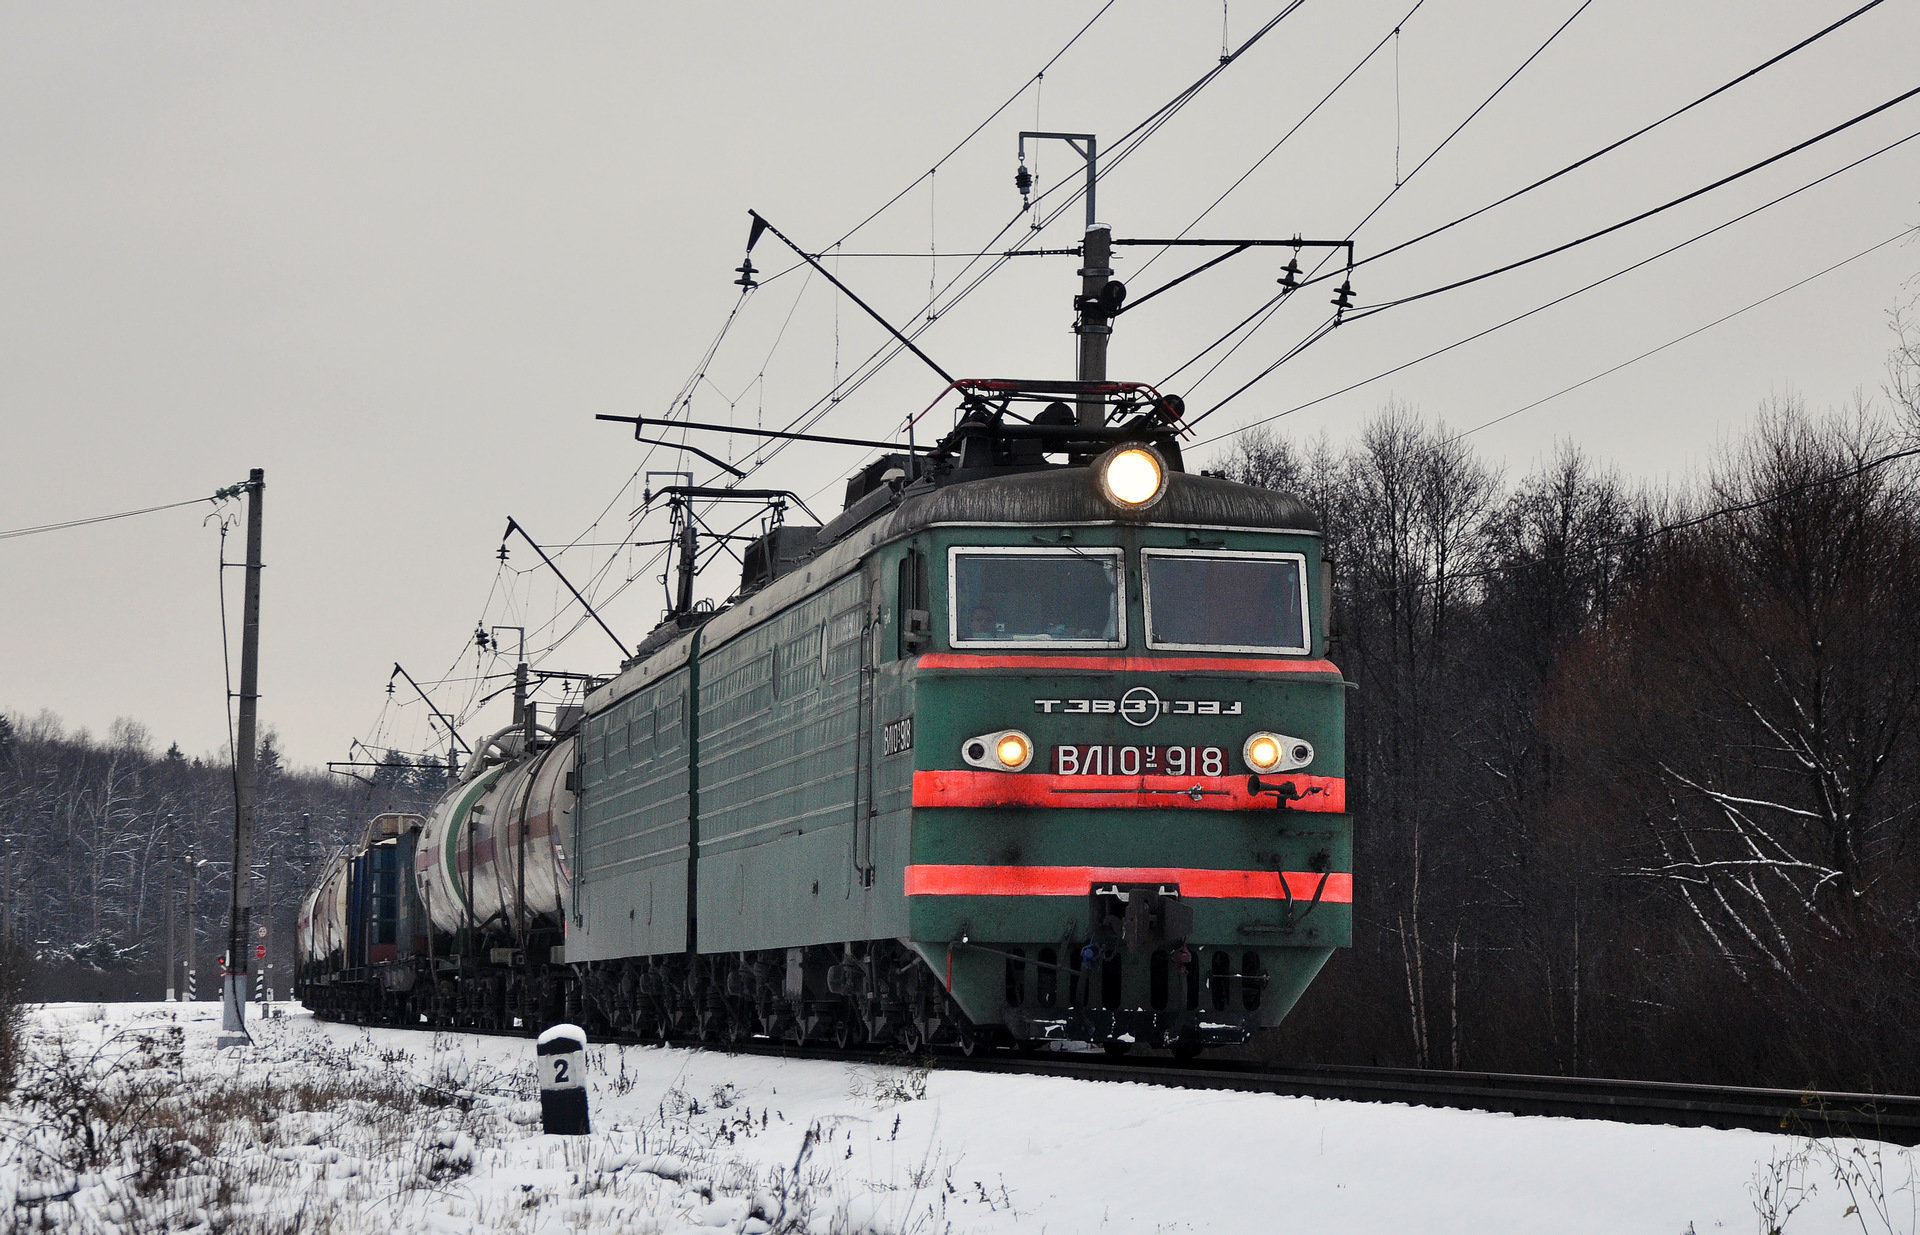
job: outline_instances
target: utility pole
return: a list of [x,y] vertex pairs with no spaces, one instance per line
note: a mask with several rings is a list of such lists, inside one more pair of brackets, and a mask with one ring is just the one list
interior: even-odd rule
[[531,751],[535,735],[536,720],[529,698],[530,668],[525,658],[525,630],[522,626],[495,625],[485,632],[477,632],[476,641],[482,649],[492,646],[497,648],[499,633],[505,630],[515,630],[518,636],[518,654],[515,672],[512,723],[520,730],[523,740],[523,750]]
[[680,518],[677,582],[673,614],[679,616],[691,613],[696,572],[696,535],[691,498],[676,497],[671,500]]
[[228,941],[228,963],[223,985],[223,1021],[218,1047],[251,1045],[245,1025],[251,927],[251,874],[257,788],[257,736],[259,603],[261,563],[263,469],[252,469],[245,490],[248,496],[247,541],[243,611],[240,690],[235,753],[235,819]]
[[[1086,227],[1082,250],[1082,290],[1073,303],[1077,314],[1073,329],[1078,337],[1077,381],[1093,383],[1105,382],[1112,320],[1119,312],[1127,292],[1123,284],[1112,278],[1112,229],[1098,222],[1096,210],[1097,166],[1097,138],[1094,134],[1024,131],[1020,135],[1020,167],[1015,180],[1025,200],[1033,185],[1024,163],[1026,138],[1063,140],[1085,159],[1086,171]],[[1080,426],[1097,428],[1105,425],[1106,406],[1103,397],[1086,393],[1078,398],[1076,419]]]
[[[1109,344],[1112,332],[1112,319],[1124,294],[1124,285],[1112,279],[1111,256],[1111,228],[1090,221],[1083,242],[1082,293],[1074,302],[1079,314],[1073,328],[1079,338],[1077,377],[1079,381],[1094,383],[1106,381]],[[1082,427],[1103,427],[1105,422],[1105,401],[1097,396],[1083,395],[1079,402],[1077,420]],[[1093,196],[1089,190],[1089,215]]]

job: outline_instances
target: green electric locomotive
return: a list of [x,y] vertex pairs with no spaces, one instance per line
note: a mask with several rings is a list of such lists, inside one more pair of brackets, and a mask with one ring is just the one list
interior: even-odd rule
[[693,603],[699,503],[748,496],[741,490],[669,489],[683,558],[669,617],[557,733],[523,720],[487,741],[463,778],[426,817],[390,816],[310,894],[302,921],[302,995],[320,1014],[388,1023],[533,1029],[564,1017],[603,1035],[712,1041],[762,1036],[845,1045],[1146,1044],[1189,1054],[1277,1025],[1352,927],[1351,821],[1345,810],[1343,677],[1327,658],[1329,573],[1313,514],[1294,497],[1183,470],[1177,401],[1128,383],[961,382],[958,424],[935,446],[880,457],[850,480],[842,514],[819,527],[774,523],[748,550],[739,589],[717,608]]
[[[1071,1041],[1195,1051],[1277,1024],[1351,929],[1351,823],[1344,806],[1343,678],[1326,658],[1328,574],[1314,515],[1296,498],[1182,470],[1175,402],[1125,383],[963,382],[959,426],[931,452],[885,456],[851,479],[844,513],[821,528],[777,527],[752,547],[738,599],[718,612],[676,611],[620,675],[590,695],[578,742],[578,802],[563,961],[576,976],[580,1015],[618,1033],[711,1039],[749,1035],[894,1044]],[[1059,397],[1100,408],[1091,427],[1060,401],[1028,418],[1020,406]]]

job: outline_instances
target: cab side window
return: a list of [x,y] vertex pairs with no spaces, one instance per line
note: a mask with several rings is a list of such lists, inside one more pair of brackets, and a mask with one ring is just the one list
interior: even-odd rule
[[931,644],[929,580],[926,554],[910,547],[900,560],[898,569],[896,629],[897,639],[896,656],[901,657],[916,655]]

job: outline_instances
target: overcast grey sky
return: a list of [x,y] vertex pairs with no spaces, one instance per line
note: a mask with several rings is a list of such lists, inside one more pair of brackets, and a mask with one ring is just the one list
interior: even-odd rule
[[[560,559],[631,645],[663,603],[650,550],[624,550],[644,449],[593,415],[664,413],[733,309],[749,207],[821,249],[927,170],[1097,14],[1086,36],[977,138],[844,247],[850,253],[976,250],[1013,216],[1016,133],[1024,127],[1095,132],[1109,145],[1219,60],[1223,11],[1217,0],[1118,0],[1113,4],[822,5],[178,4],[0,3],[0,530],[203,496],[261,466],[268,474],[261,714],[298,763],[343,758],[352,737],[418,750],[434,741],[419,705],[382,709],[394,660],[425,682],[508,670],[470,649],[475,621],[525,625],[546,667],[605,672],[618,660],[610,640],[580,617],[518,541],[505,568],[493,556],[509,514],[545,543],[584,542]],[[1702,325],[1920,224],[1918,140],[1679,252],[1484,339],[1279,420],[1282,432],[1342,438],[1390,397],[1459,429],[1489,421]],[[195,507],[0,543],[0,710],[52,710],[99,733],[124,714],[198,755],[224,743],[215,527]],[[1474,435],[1476,447],[1518,477],[1567,439],[1634,479],[1692,475],[1777,392],[1828,407],[1881,384],[1888,312],[1912,293],[1920,246],[1903,240],[1634,366]],[[1355,236],[1361,258],[1478,207],[1673,110],[1856,8],[1856,0],[1666,3],[1597,0]],[[1495,267],[1623,219],[1735,171],[1920,85],[1920,4],[1890,0],[1782,65],[1551,187],[1355,273],[1358,303],[1375,304]],[[1574,12],[1579,1],[1426,0],[1380,53],[1192,233],[1219,237],[1343,237]],[[1308,402],[1564,294],[1920,130],[1917,98],[1723,190],[1546,262],[1342,327],[1211,418],[1203,438]],[[1413,7],[1413,0],[1308,0],[1101,182],[1100,214],[1121,237],[1176,234],[1269,149]],[[792,273],[748,297],[692,398],[696,417],[786,424],[884,341],[821,281]],[[933,325],[921,342],[947,369],[968,375],[1071,376],[1072,257],[1013,261]],[[1158,382],[1270,296],[1281,256],[1253,252],[1119,321],[1113,376]],[[1169,384],[1201,411],[1269,364],[1325,316],[1326,287],[1292,301],[1203,383],[1197,366]],[[821,432],[886,436],[939,391],[937,378],[905,357],[834,406]],[[903,325],[965,261],[846,257],[841,275]],[[859,453],[808,448],[781,453],[753,481],[833,500]],[[1118,267],[1138,296],[1190,260],[1134,249]],[[1225,32],[1235,46],[1285,5],[1231,0]],[[1078,174],[1058,144],[1036,154],[1043,190]],[[1083,217],[1073,208],[1033,244],[1073,245]],[[441,705],[468,713],[483,683],[436,686]],[[769,273],[788,265],[771,237],[754,254]]]

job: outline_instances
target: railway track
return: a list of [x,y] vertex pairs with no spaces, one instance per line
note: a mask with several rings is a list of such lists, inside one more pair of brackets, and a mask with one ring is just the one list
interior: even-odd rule
[[[1279,1066],[1231,1060],[1180,1061],[1155,1057],[1134,1059],[1070,1052],[984,1052],[969,1056],[947,1048],[910,1057],[878,1048],[838,1049],[750,1039],[731,1043],[672,1042],[675,1047],[865,1065],[886,1064],[1185,1088],[1261,1092],[1294,1096],[1633,1123],[1748,1130],[1808,1137],[1853,1137],[1920,1146],[1920,1096],[1708,1085],[1615,1079],[1346,1066]],[[453,1030],[495,1036],[532,1037],[531,1030]],[[601,1041],[626,1045],[660,1045],[656,1040],[615,1036]]]
[[[1188,1062],[1154,1058],[1135,1060],[1050,1052],[1036,1055],[936,1055],[932,1066],[947,1069],[1157,1085],[1171,1088],[1218,1089],[1332,1099],[1690,1127],[1734,1128],[1813,1137],[1856,1137],[1907,1145],[1920,1144],[1920,1096],[1772,1089],[1610,1079],[1338,1066],[1285,1067],[1224,1060]],[[759,1053],[817,1058],[819,1053],[754,1043],[744,1049]],[[874,1053],[831,1052],[831,1057],[850,1062],[876,1062]]]

